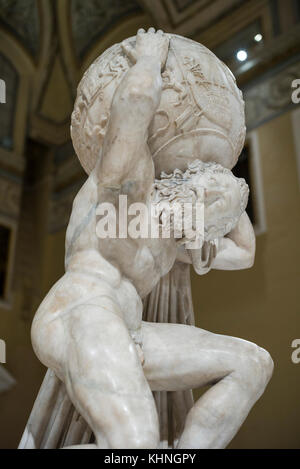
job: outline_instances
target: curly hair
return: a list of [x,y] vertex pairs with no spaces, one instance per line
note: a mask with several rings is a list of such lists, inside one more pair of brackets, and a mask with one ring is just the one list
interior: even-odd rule
[[184,172],[177,169],[171,174],[162,173],[160,179],[156,179],[154,184],[152,198],[154,204],[159,205],[163,203],[167,203],[171,206],[174,204],[179,204],[183,207],[187,203],[195,204],[198,200],[199,188],[205,189],[209,180],[219,175],[226,175],[230,177],[232,181],[238,184],[240,192],[240,205],[238,213],[233,213],[231,217],[222,217],[215,221],[214,225],[204,226],[204,241],[211,241],[223,237],[227,234],[235,227],[246,208],[248,203],[249,193],[249,188],[244,179],[240,179],[234,176],[232,172],[218,164],[214,163],[205,163],[199,160],[196,160],[188,165],[188,169]]

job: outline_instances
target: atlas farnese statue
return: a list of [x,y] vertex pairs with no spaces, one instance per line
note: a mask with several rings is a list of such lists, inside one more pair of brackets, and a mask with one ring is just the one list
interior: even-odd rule
[[[219,335],[194,327],[189,275],[190,264],[200,276],[212,269],[229,270],[248,269],[254,264],[255,238],[253,228],[245,211],[248,198],[248,185],[231,174],[245,141],[244,103],[233,76],[227,67],[202,45],[187,39],[150,28],[148,32],[140,29],[136,36],[110,48],[91,65],[80,83],[72,121],[72,137],[76,152],[89,177],[75,199],[66,238],[66,273],[53,287],[37,311],[32,328],[32,341],[37,356],[49,369],[20,447],[143,448],[223,448],[228,445],[263,392],[272,374],[273,361],[265,350],[245,340]],[[122,214],[121,197],[125,197],[129,205],[157,206],[156,217],[160,227],[168,227],[170,236],[130,236],[100,237],[97,229],[101,203],[114,208],[114,220],[119,220]],[[161,201],[182,205],[186,203],[202,206],[203,233],[177,226],[174,215],[167,218]],[[195,404],[192,400],[191,388],[210,387]]]

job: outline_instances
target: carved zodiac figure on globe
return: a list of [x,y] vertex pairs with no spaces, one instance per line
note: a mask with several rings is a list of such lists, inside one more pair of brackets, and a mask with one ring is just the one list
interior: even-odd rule
[[[254,404],[261,396],[272,374],[273,362],[266,350],[244,340],[214,334],[195,327],[185,319],[190,312],[186,294],[188,280],[177,283],[176,295],[168,295],[169,305],[182,304],[183,320],[176,319],[170,323],[160,323],[158,317],[151,322],[143,320],[143,309],[149,295],[175,267],[180,274],[191,264],[201,276],[211,269],[232,270],[251,268],[255,253],[255,238],[252,226],[245,211],[248,197],[248,188],[245,182],[234,177],[230,170],[235,166],[245,140],[244,103],[233,76],[227,67],[202,45],[187,39],[150,28],[148,32],[140,29],[136,36],[110,48],[91,65],[80,83],[72,121],[72,137],[76,152],[89,177],[75,199],[66,239],[66,273],[51,290],[39,308],[32,326],[33,346],[38,357],[64,383],[70,400],[92,430],[95,440],[85,448],[159,448],[161,439],[158,413],[152,391],[180,392],[209,385],[208,391],[191,407],[176,439],[176,448],[225,448],[233,438]],[[200,199],[204,206],[204,238],[197,249],[190,249],[191,236],[182,228],[180,240],[171,235],[169,239],[136,238],[100,239],[97,235],[98,206],[102,203],[112,204],[118,214],[120,196],[126,196],[129,204],[142,203],[147,206],[162,199],[196,202]],[[149,301],[146,308],[150,311],[155,302]],[[164,294],[161,286],[157,304]]]

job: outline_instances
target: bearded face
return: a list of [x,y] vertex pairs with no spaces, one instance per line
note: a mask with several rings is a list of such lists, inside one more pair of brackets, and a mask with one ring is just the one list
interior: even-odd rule
[[[203,212],[204,220],[204,241],[211,241],[223,237],[227,234],[235,227],[238,222],[240,217],[247,207],[249,192],[249,188],[244,180],[236,178],[230,171],[215,163],[203,163],[202,161],[196,160],[188,166],[188,170],[184,173],[178,169],[173,173],[169,175],[163,173],[160,180],[155,181],[153,196],[154,203],[158,205],[168,203],[175,206],[178,212],[178,206],[181,206],[183,212],[185,204],[192,204],[195,208],[197,203],[203,204],[204,208]],[[183,233],[183,238],[187,238],[186,233]]]
[[241,210],[246,204],[245,196],[243,196],[242,187],[241,183],[229,174],[220,172],[218,175],[207,178],[204,191],[205,193],[205,223],[207,227],[215,225],[221,220],[229,222],[237,218],[241,215]]

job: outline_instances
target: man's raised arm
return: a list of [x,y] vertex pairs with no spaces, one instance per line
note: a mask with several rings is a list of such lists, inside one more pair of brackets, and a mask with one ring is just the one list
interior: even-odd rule
[[135,48],[128,47],[127,43],[123,43],[124,52],[135,65],[127,72],[115,93],[112,104],[109,124],[103,147],[101,160],[99,166],[99,183],[105,185],[120,185],[125,181],[143,171],[152,160],[147,144],[149,126],[160,103],[162,88],[162,82],[161,71],[165,64],[168,55],[169,39],[162,31],[155,32],[154,28],[150,28],[147,33],[143,30],[138,31]]

